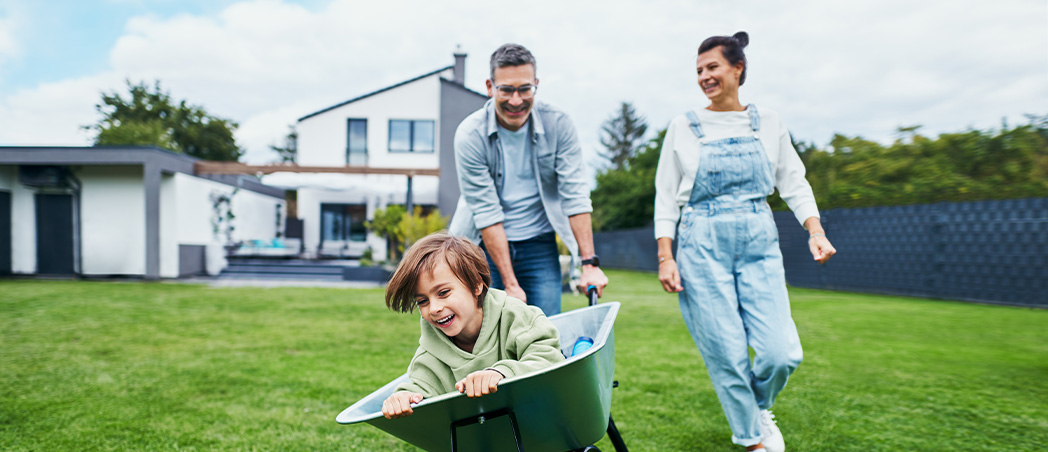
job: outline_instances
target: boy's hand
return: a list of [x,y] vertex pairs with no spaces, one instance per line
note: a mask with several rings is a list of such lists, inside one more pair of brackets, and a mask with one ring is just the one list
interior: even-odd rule
[[464,393],[469,397],[478,397],[492,393],[497,391],[497,385],[500,380],[504,378],[502,374],[493,370],[481,370],[468,375],[463,379],[456,383],[456,388],[460,393]]
[[413,412],[411,405],[419,403],[424,399],[422,394],[406,391],[400,391],[391,395],[383,402],[382,413],[388,419],[392,419],[411,415]]

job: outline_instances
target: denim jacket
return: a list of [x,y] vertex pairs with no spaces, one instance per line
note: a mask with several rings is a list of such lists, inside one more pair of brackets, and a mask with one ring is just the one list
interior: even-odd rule
[[[532,155],[539,191],[547,216],[555,231],[571,252],[573,263],[578,262],[578,247],[567,217],[592,211],[589,189],[583,174],[583,160],[574,125],[565,113],[545,103],[537,101],[533,105],[527,125],[533,151]],[[451,234],[467,237],[477,244],[481,239],[480,230],[503,221],[504,215],[500,200],[504,182],[504,160],[498,130],[494,100],[490,98],[482,108],[469,115],[458,127],[454,139],[455,160],[461,195],[449,228]]]

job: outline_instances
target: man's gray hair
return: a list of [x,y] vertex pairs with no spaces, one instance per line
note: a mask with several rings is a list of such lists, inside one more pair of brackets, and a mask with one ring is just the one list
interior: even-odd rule
[[537,67],[534,57],[530,51],[521,45],[512,43],[508,43],[501,46],[492,54],[490,63],[491,81],[495,78],[494,74],[496,69],[509,66],[520,66],[530,64],[535,68]]

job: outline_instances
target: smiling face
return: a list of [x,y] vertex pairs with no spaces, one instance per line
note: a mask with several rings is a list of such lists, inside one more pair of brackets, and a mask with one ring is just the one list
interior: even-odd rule
[[497,119],[500,125],[510,131],[515,131],[521,128],[527,122],[534,98],[526,99],[521,98],[519,92],[515,92],[508,98],[499,93],[495,86],[510,86],[518,88],[525,85],[538,86],[538,81],[535,77],[535,69],[533,64],[523,64],[525,65],[499,67],[494,70],[492,79],[486,81],[488,95],[495,99],[496,113]]
[[718,46],[698,55],[696,65],[697,69],[698,83],[706,97],[715,103],[722,103],[731,99],[737,102],[740,78],[745,64],[741,62],[733,66],[724,58],[722,48]]
[[483,318],[483,310],[478,305],[478,298],[484,286],[479,286],[473,290],[466,287],[464,283],[457,278],[445,260],[441,258],[431,272],[420,273],[415,293],[415,301],[420,311],[422,318],[452,339],[453,343],[470,353],[479,335]]

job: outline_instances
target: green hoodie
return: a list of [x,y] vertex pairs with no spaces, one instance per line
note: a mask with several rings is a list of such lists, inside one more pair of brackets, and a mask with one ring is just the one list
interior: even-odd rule
[[559,333],[538,307],[527,305],[519,299],[508,297],[503,290],[489,289],[482,305],[483,309],[482,327],[472,353],[467,352],[454,345],[448,337],[424,319],[420,319],[421,327],[420,345],[409,366],[408,373],[411,382],[401,383],[395,390],[420,393],[427,398],[455,391],[455,383],[475,371],[486,369],[494,369],[508,378],[539,370],[564,360],[560,350]]

